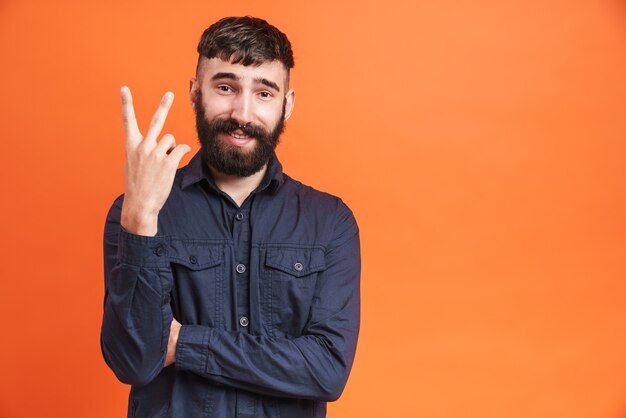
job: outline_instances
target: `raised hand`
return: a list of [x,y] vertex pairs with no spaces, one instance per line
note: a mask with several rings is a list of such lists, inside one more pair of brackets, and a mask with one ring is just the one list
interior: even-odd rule
[[137,124],[132,99],[131,93],[128,87],[121,87],[122,113],[125,132],[125,146],[126,150],[125,171],[125,193],[121,215],[121,224],[123,228],[132,233],[139,235],[154,236],[157,232],[158,214],[170,194],[176,170],[183,156],[192,150],[187,144],[176,145],[174,137],[170,134],[163,135],[161,139],[157,141],[174,98],[173,93],[167,92],[163,97],[159,106],[152,119],[146,135],[142,136]]

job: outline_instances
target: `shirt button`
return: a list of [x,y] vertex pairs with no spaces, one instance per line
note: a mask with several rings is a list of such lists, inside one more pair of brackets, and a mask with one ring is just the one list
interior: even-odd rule
[[160,257],[162,254],[163,256],[164,251],[163,247],[157,247],[155,250],[155,254]]
[[197,259],[194,255],[190,255],[189,258],[189,260],[191,264],[195,264],[197,263]]
[[244,216],[242,212],[238,212],[235,216],[235,219],[239,221],[243,220],[244,218]]
[[298,262],[297,261],[294,265],[294,269],[297,271],[302,271],[304,267],[302,263]]
[[236,271],[241,274],[245,272],[246,270],[246,266],[243,264],[238,264],[236,267]]
[[242,316],[239,322],[241,326],[246,327],[249,325],[249,320],[246,316]]

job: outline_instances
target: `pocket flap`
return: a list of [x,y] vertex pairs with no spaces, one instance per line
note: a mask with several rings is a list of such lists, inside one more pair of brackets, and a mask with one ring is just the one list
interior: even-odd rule
[[266,266],[279,270],[296,277],[302,277],[325,269],[324,251],[319,248],[306,249],[300,248],[268,248],[266,258]]
[[170,261],[174,263],[180,264],[192,270],[200,270],[212,267],[223,263],[224,259],[222,246],[213,242],[190,241],[180,240],[172,241],[172,250],[170,254]]

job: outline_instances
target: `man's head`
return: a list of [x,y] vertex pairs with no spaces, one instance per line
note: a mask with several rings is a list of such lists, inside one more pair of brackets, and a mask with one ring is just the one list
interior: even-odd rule
[[295,99],[295,92],[289,89],[289,70],[295,66],[290,43],[284,34],[264,20],[251,17],[229,17],[220,20],[205,30],[198,46],[199,56],[195,79],[190,80],[190,98],[196,112],[196,124],[205,160],[210,166],[222,173],[242,177],[247,177],[261,170],[272,156],[284,127],[284,121],[291,115]]

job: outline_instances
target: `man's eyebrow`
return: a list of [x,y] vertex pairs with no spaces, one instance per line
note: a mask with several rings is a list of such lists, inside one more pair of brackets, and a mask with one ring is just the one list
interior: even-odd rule
[[256,78],[254,79],[255,83],[259,83],[264,85],[277,91],[278,92],[280,92],[280,89],[278,85],[274,82],[265,78]]
[[227,79],[238,80],[241,78],[233,73],[222,72],[218,72],[211,77],[211,81],[222,79]]

